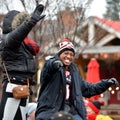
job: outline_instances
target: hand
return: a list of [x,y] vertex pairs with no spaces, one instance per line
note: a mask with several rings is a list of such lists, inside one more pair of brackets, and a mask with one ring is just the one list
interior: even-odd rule
[[37,6],[34,11],[31,17],[31,19],[35,22],[37,22],[45,17],[45,15],[41,15],[44,9],[44,6],[40,4],[40,5]]
[[115,87],[119,87],[119,83],[118,82],[115,78],[112,78],[108,80],[108,83],[110,83],[110,85],[114,85]]
[[63,66],[63,63],[59,60],[57,60],[53,62],[53,67],[56,69],[58,69]]

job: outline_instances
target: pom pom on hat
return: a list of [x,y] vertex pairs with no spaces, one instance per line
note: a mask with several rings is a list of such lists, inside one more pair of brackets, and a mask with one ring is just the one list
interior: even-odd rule
[[70,40],[66,38],[66,39],[61,40],[61,42],[59,44],[59,50],[58,54],[60,55],[62,53],[67,50],[69,50],[73,52],[75,55],[75,51],[74,46]]
[[90,101],[85,105],[91,107],[93,111],[97,114],[98,114],[102,105],[104,105],[104,102],[103,101],[99,101],[95,100],[91,102],[92,101]]
[[51,116],[50,120],[73,120],[72,115],[69,113],[64,111],[61,111],[57,112]]

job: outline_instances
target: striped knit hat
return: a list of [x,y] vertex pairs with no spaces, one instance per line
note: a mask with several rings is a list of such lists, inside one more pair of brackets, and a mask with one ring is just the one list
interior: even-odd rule
[[59,49],[58,53],[59,55],[64,52],[64,51],[69,50],[73,52],[75,55],[75,51],[74,46],[70,40],[66,38],[66,39],[61,40],[61,42],[59,44]]

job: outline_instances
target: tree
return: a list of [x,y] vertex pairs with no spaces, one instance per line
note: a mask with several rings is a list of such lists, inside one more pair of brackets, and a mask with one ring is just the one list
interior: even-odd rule
[[106,0],[107,5],[106,6],[106,12],[103,16],[108,19],[115,20],[119,20],[120,18],[120,0]]
[[[36,6],[41,3],[43,2],[45,6],[45,8],[46,20],[41,22],[35,26],[35,27],[31,33],[31,38],[38,42],[41,48],[43,49],[43,48],[47,43],[51,42],[51,39],[55,44],[57,39],[61,39],[63,36],[66,37],[71,37],[71,35],[74,42],[76,31],[77,33],[77,28],[84,19],[85,17],[85,12],[88,8],[88,7],[91,3],[91,1],[87,0],[49,0],[40,0],[42,1],[36,0],[18,0],[16,5],[12,6],[14,5],[16,0],[1,0],[0,5],[2,10],[7,12],[12,9],[14,9],[14,6],[16,6],[16,10],[18,8],[22,8],[22,11],[25,11],[30,13],[31,14]],[[11,3],[10,5],[8,4]]]

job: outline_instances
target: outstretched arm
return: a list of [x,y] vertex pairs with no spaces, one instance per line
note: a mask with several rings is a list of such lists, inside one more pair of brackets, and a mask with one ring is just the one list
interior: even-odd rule
[[95,95],[98,95],[104,92],[111,86],[113,86],[118,87],[119,85],[118,81],[114,78],[113,78],[106,80],[102,80],[99,82],[94,84],[86,82],[83,82],[83,84],[84,84],[82,88],[82,92],[83,96],[88,98]]
[[31,30],[36,24],[38,22],[45,17],[45,15],[41,15],[44,9],[44,6],[42,5],[38,5],[34,11],[31,17],[16,28],[16,29],[11,32],[7,34],[5,40],[6,38],[6,43],[8,47],[12,47],[11,46],[12,43],[12,46],[16,46],[17,44],[17,46],[21,44],[22,41],[26,38],[28,34]]

